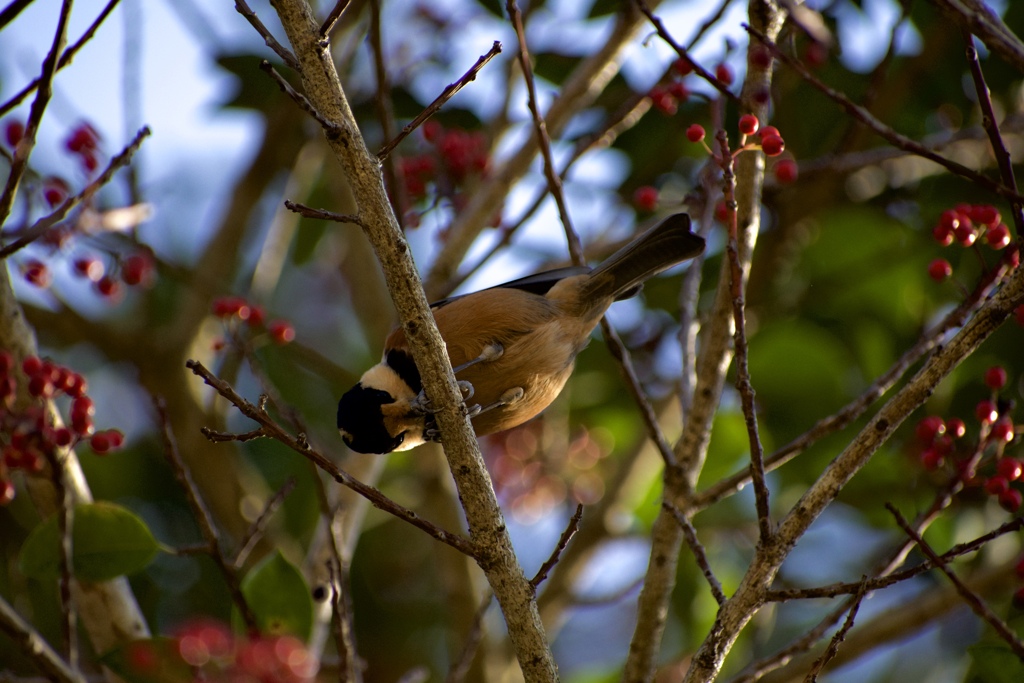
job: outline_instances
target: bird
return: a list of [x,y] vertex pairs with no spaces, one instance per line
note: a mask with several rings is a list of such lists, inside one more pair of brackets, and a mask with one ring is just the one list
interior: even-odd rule
[[[701,255],[706,241],[692,232],[689,215],[682,212],[668,217],[625,245],[595,267],[575,266],[541,272],[478,291],[434,302],[430,307],[466,401],[476,399],[467,409],[477,436],[500,432],[522,424],[540,413],[558,396],[572,372],[577,354],[588,344],[591,333],[612,303],[636,295],[646,280],[682,261]],[[378,454],[407,450],[440,437],[403,329],[399,326],[386,338],[381,362],[366,371],[338,402],[337,425],[344,443],[355,452]]]

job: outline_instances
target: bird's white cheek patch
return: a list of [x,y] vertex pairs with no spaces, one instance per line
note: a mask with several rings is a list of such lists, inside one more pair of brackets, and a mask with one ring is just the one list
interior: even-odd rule
[[371,368],[364,373],[360,381],[362,386],[385,391],[397,400],[410,399],[416,395],[392,368],[382,363]]

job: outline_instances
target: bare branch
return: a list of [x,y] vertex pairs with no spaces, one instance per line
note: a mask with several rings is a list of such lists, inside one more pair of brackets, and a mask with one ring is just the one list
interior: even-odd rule
[[502,46],[499,41],[494,41],[491,50],[487,53],[481,56],[473,66],[455,82],[448,85],[439,96],[408,124],[401,131],[396,137],[382,147],[377,153],[377,158],[382,160],[388,157],[395,147],[399,144],[410,134],[437,112],[443,105],[463,88],[468,83],[474,81],[480,70],[495,56],[501,52]]
[[238,569],[228,560],[222,546],[220,536],[208,507],[202,498],[187,466],[180,456],[170,427],[168,414],[163,400],[154,397],[154,404],[160,425],[163,450],[165,458],[171,467],[186,496],[188,503],[202,535],[207,545],[208,553],[218,568],[250,634],[258,634],[259,631],[255,614],[242,591]]
[[697,563],[709,585],[713,596],[719,605],[723,604],[726,599],[722,586],[715,576],[708,561],[705,549],[697,537],[696,530],[688,518],[676,507],[670,503],[664,501],[663,506],[670,512],[682,529],[686,540]]
[[377,489],[353,478],[335,465],[330,459],[313,449],[306,443],[304,435],[292,436],[271,419],[261,407],[254,405],[237,394],[228,383],[216,377],[198,361],[191,360],[185,365],[221,395],[237,407],[242,414],[259,423],[264,434],[285,444],[311,461],[341,484],[361,495],[376,507],[397,517],[425,531],[431,536],[465,554],[475,558],[476,550],[470,541],[457,534],[448,532],[421,518],[415,513],[389,499]]
[[289,477],[286,481],[265,504],[264,508],[240,542],[240,548],[236,554],[232,565],[239,570],[245,563],[252,550],[263,536],[270,518],[274,515],[283,503],[285,499],[294,489],[296,485],[295,477]]
[[334,7],[325,19],[319,30],[321,41],[325,42],[329,40],[330,35],[336,24],[350,4],[351,0],[338,0]]
[[48,215],[40,219],[22,233],[10,244],[0,248],[0,258],[5,258],[43,236],[63,219],[77,205],[88,202],[97,192],[109,182],[118,170],[128,165],[144,140],[150,135],[150,129],[144,126],[136,135],[132,142],[116,156],[112,158],[103,172],[80,192],[68,198]]
[[583,504],[578,504],[575,512],[570,519],[565,530],[562,533],[557,544],[549,558],[543,563],[536,574],[530,581],[531,586],[536,590],[539,585],[546,579],[549,573],[557,563],[562,553],[568,545],[569,542],[578,530],[583,513]]
[[300,67],[297,59],[290,51],[279,43],[244,0],[236,0],[235,5],[236,9],[253,27],[264,39],[266,45],[274,51],[284,62],[288,66],[294,70],[298,71]]
[[972,590],[947,566],[946,561],[935,552],[916,530],[912,527],[892,504],[887,503],[886,507],[895,518],[897,523],[927,557],[949,578],[964,601],[976,614],[990,625],[995,631],[1010,647],[1019,658],[1024,659],[1024,643],[1009,626],[992,611],[976,592]]
[[863,587],[856,595],[843,626],[834,635],[827,649],[815,662],[805,678],[805,683],[816,683],[818,675],[827,663],[836,656],[839,646],[853,625],[860,606],[866,594]]
[[285,199],[284,205],[286,208],[305,217],[320,220],[325,220],[342,223],[349,223],[365,227],[360,217],[356,215],[348,214],[340,214],[324,209],[318,209]]
[[50,680],[60,683],[86,683],[85,677],[71,667],[27,621],[22,618],[4,598],[0,595],[0,631],[6,634],[18,646],[20,651],[39,667]]

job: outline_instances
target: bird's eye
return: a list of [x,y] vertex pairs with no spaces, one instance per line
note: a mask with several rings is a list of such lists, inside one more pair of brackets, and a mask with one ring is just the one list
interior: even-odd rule
[[395,447],[402,444],[404,441],[405,437],[408,432],[404,431],[398,435],[397,436],[395,440]]

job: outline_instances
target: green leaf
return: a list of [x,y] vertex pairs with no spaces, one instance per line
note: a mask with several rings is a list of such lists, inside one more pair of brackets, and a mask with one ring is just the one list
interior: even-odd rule
[[[138,571],[148,564],[159,549],[159,544],[141,518],[125,508],[110,502],[76,504],[74,509],[72,535],[73,552],[72,569],[74,576],[85,581],[103,581]],[[57,518],[54,514],[33,530],[22,547],[20,558],[20,570],[29,577],[44,578],[56,576],[59,570],[60,555],[59,549],[60,541]]]
[[1004,644],[979,643],[967,648],[973,662],[965,679],[966,683],[1018,683],[1024,679],[1024,663]]
[[103,655],[100,661],[128,683],[177,683],[193,680],[193,671],[182,659],[178,653],[175,640],[168,638],[156,638],[152,639],[131,641],[119,646]]
[[[255,615],[260,632],[265,636],[292,635],[304,641],[308,639],[312,628],[314,608],[310,590],[300,571],[278,551],[266,558],[250,571],[242,582],[242,591]],[[244,630],[244,624],[236,607],[231,617],[237,630]]]

